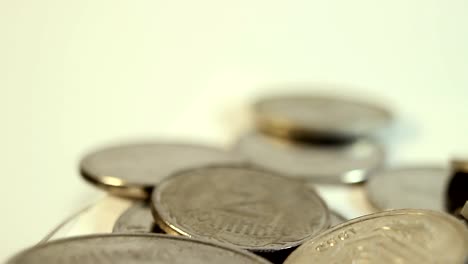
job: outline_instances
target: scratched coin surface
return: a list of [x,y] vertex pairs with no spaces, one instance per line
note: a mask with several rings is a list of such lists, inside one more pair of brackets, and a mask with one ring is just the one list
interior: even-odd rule
[[294,142],[272,137],[258,132],[250,132],[241,137],[234,146],[234,150],[242,154],[251,162],[258,166],[284,174],[289,176],[314,180],[315,182],[332,183],[356,183],[365,181],[370,173],[382,165],[385,157],[383,149],[380,145],[373,141],[362,139],[346,144],[314,144]]
[[229,152],[219,149],[202,145],[159,143],[137,143],[110,147],[101,149],[91,153],[84,157],[80,164],[80,170],[83,177],[92,183],[117,195],[135,198],[147,198],[154,186],[162,179],[178,170],[206,165],[222,163],[240,163],[244,160],[239,156]]
[[117,220],[114,225],[112,233],[163,233],[162,231],[155,222],[149,205],[145,202],[136,202],[121,215]]
[[74,264],[78,263],[83,264],[109,263],[118,264],[183,264],[187,263],[200,264],[232,264],[244,263],[247,264],[267,264],[269,262],[248,252],[238,250],[227,246],[180,237],[152,234],[106,234],[78,237],[59,240],[39,245],[26,250],[20,253],[7,262],[7,264]]
[[457,219],[447,214],[428,210],[405,209],[377,213],[354,219],[330,229],[302,245],[287,258],[284,264],[301,264],[312,263],[341,264],[368,263],[391,264],[404,264],[423,263],[432,264],[455,263],[463,263],[468,250],[468,229]]
[[386,109],[367,103],[334,97],[328,96],[297,94],[298,95],[273,96],[260,99],[254,106],[254,110],[257,126],[262,130],[276,135],[292,137],[315,138],[328,138],[347,139],[354,138],[369,134],[389,124],[391,119],[391,114]]
[[325,204],[313,189],[306,186],[302,181],[298,181],[270,172],[250,167],[220,166],[215,166],[182,171],[163,181],[153,193],[152,197],[153,213],[161,219],[161,227],[165,230],[169,228],[180,234],[190,237],[208,239],[213,241],[227,243],[245,249],[256,251],[274,251],[293,247],[298,245],[329,227],[329,213]]
[[377,208],[381,210],[390,209],[401,209],[405,208],[422,209],[428,209],[440,211],[444,211],[445,193],[450,174],[448,169],[433,167],[408,167],[406,168],[398,168],[383,170],[375,173],[367,183],[366,188],[367,195],[371,203]]

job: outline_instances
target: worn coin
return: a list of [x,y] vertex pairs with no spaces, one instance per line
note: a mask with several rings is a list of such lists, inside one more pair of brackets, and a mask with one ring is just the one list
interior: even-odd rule
[[391,115],[386,109],[366,103],[352,100],[334,97],[317,95],[298,94],[296,95],[273,96],[260,99],[254,106],[254,110],[257,126],[262,130],[275,135],[299,138],[314,138],[349,139],[367,135],[386,125],[388,125],[391,119]]
[[161,221],[160,227],[165,230],[169,229],[189,237],[209,239],[214,241],[228,243],[244,249],[255,251],[274,251],[290,248],[298,245],[329,227],[329,213],[325,204],[315,191],[301,182],[270,172],[250,167],[222,166],[214,166],[183,171],[163,180],[152,195],[153,212]]
[[84,157],[80,164],[80,170],[83,177],[89,181],[117,195],[138,198],[147,198],[152,189],[160,180],[176,171],[192,167],[221,163],[240,163],[244,160],[237,155],[220,149],[199,145],[160,143],[140,143],[138,144],[133,144],[109,147],[91,153]]
[[251,264],[270,263],[259,257],[245,251],[241,251],[224,245],[217,244],[180,237],[152,234],[103,234],[101,235],[95,235],[62,239],[43,244],[26,250],[20,253],[7,262],[7,264],[70,264],[74,263],[87,264],[103,263],[126,264],[130,263],[135,264],[169,264],[186,263],[203,264],[214,263],[235,264],[242,263]]
[[122,213],[115,223],[113,229],[112,233],[164,233],[158,226],[155,222],[149,205],[145,202],[135,202],[132,206]]
[[346,144],[314,144],[294,142],[271,137],[258,132],[250,132],[241,137],[234,146],[234,150],[242,154],[251,162],[258,166],[290,176],[314,180],[314,182],[335,183],[356,183],[366,180],[370,172],[381,166],[384,161],[384,152],[382,147],[373,141],[364,139],[358,140],[354,142]]
[[381,210],[390,209],[401,209],[405,208],[424,209],[430,209],[440,211],[444,211],[445,191],[450,172],[447,169],[434,167],[408,167],[406,168],[399,168],[389,169],[377,172],[369,181],[366,185],[366,190],[369,200],[376,208]]
[[435,264],[450,263],[463,263],[468,250],[468,229],[455,218],[447,214],[428,210],[404,209],[376,213],[351,220],[328,230],[302,245],[287,258],[285,264],[325,263],[329,264],[362,263],[379,263],[383,264],[398,263],[404,264],[421,263]]

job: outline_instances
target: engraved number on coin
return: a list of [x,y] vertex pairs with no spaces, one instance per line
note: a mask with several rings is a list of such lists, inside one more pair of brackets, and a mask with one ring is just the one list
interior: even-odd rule
[[356,233],[356,231],[352,228],[350,228],[337,234],[336,237],[333,237],[324,242],[321,242],[317,247],[316,245],[316,250],[320,252],[328,250],[329,248],[334,246],[341,241],[348,239],[351,235],[355,235]]

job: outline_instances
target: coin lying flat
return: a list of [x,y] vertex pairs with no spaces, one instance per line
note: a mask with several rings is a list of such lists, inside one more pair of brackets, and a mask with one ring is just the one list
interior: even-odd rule
[[74,263],[87,264],[105,263],[124,264],[173,264],[192,263],[197,264],[214,263],[235,264],[242,263],[251,264],[270,263],[261,258],[250,253],[225,246],[181,237],[175,237],[166,235],[144,234],[104,234],[102,235],[96,235],[70,238],[59,240],[43,244],[29,249],[20,253],[7,262],[7,264],[70,264]]
[[435,264],[446,263],[463,263],[467,253],[468,243],[468,231],[463,224],[448,214],[425,210],[417,210],[407,209],[382,212],[357,218],[330,229],[302,245],[287,258],[285,264],[325,263],[329,264],[362,263],[379,263],[383,264],[398,263],[404,264],[421,263]]
[[443,168],[431,167],[415,167],[411,168],[404,168],[390,169],[376,172],[366,185],[366,192],[371,203],[377,208],[381,210],[390,209],[401,209],[405,208],[424,209],[430,209],[440,211],[444,211],[445,190],[449,176],[449,170]]
[[147,198],[154,186],[162,179],[178,170],[187,168],[220,163],[238,163],[242,162],[242,158],[232,153],[218,149],[201,145],[158,143],[142,143],[117,146],[102,149],[95,152],[91,153],[84,157],[80,164],[80,170],[83,177],[89,181],[117,195],[138,198]]
[[213,241],[227,243],[245,249],[256,251],[274,251],[290,248],[298,245],[327,228],[329,224],[329,214],[325,204],[313,189],[306,186],[302,181],[298,181],[269,172],[249,167],[221,166],[215,166],[182,171],[161,182],[157,189],[153,192],[152,199],[153,212],[161,221],[160,225],[163,230],[173,230],[188,237],[208,239]]
[[142,202],[137,202],[129,208],[119,217],[114,225],[112,233],[162,233],[162,232],[157,225],[154,220],[149,204]]
[[355,138],[369,134],[382,127],[388,125],[391,119],[391,114],[385,109],[367,103],[333,97],[316,95],[318,96],[302,94],[297,95],[275,96],[263,98],[254,105],[254,110],[257,126],[262,130],[275,135],[299,138],[325,138],[348,139]]
[[366,180],[370,172],[381,166],[384,160],[384,152],[381,146],[372,141],[363,139],[347,144],[311,144],[288,141],[275,138],[260,133],[252,132],[241,137],[235,145],[234,150],[242,154],[251,162],[258,166],[290,176],[314,180],[314,182],[335,183],[356,183]]

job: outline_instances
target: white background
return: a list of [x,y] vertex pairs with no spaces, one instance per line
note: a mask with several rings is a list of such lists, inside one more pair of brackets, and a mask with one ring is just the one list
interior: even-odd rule
[[103,194],[82,181],[77,173],[77,163],[82,155],[91,148],[120,140],[169,136],[198,139],[223,144],[232,140],[238,126],[244,122],[245,106],[256,95],[294,83],[326,84],[321,89],[334,85],[340,88],[333,91],[379,100],[394,109],[397,121],[385,138],[392,147],[392,162],[434,162],[444,164],[451,155],[468,151],[468,29],[467,2],[415,0],[374,1],[370,0],[287,1],[246,0],[152,1],[54,1],[0,0],[0,171],[1,175],[0,210],[0,260],[40,240],[49,230],[66,217]]

